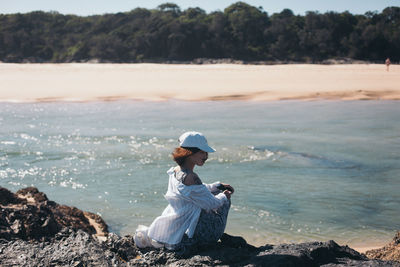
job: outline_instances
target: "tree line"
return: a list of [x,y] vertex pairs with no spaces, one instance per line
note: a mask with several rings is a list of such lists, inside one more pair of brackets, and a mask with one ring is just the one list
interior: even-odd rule
[[381,62],[388,57],[395,61],[400,61],[400,7],[389,7],[380,12],[368,12],[363,15],[354,15],[348,12],[330,12],[324,13],[308,12],[304,15],[295,15],[289,8],[270,15],[260,7],[256,7],[238,1],[221,11],[207,13],[199,8],[189,8],[183,11],[174,3],[164,3],[155,9],[136,8],[129,12],[89,16],[64,15],[56,12],[46,12],[38,11],[22,14],[0,14],[0,61],[7,62],[83,62],[93,60],[104,62],[139,62],[190,61],[198,58],[219,59],[230,59],[250,61],[279,61],[318,62],[332,58],[346,58]]

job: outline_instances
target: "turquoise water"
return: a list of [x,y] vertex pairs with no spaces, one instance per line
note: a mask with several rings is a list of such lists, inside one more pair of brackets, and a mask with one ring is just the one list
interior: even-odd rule
[[292,101],[270,102],[185,102],[176,101],[159,102],[119,101],[113,102],[69,103],[0,103],[0,185],[14,191],[27,186],[35,186],[59,203],[71,205],[100,214],[114,232],[121,234],[133,233],[138,224],[148,224],[159,215],[167,204],[163,197],[167,184],[166,170],[173,164],[169,154],[177,144],[177,137],[186,130],[202,131],[218,153],[211,154],[205,166],[196,169],[203,182],[224,181],[235,187],[236,191],[232,199],[232,208],[228,220],[227,233],[245,236],[251,243],[260,244],[334,239],[340,243],[355,246],[366,244],[382,244],[389,241],[400,227],[400,103],[396,101],[320,101],[312,102]]

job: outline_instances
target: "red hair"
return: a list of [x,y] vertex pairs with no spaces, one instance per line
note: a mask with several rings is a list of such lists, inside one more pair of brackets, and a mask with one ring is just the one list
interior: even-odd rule
[[201,150],[200,149],[193,147],[178,147],[177,149],[176,147],[172,154],[173,160],[180,166],[182,166],[187,157],[188,157],[193,154],[194,154]]

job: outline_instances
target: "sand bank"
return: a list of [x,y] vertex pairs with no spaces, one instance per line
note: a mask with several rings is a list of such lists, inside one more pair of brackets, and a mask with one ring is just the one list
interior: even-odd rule
[[94,101],[126,99],[149,100],[157,101],[171,99],[195,101],[200,100],[277,100],[300,99],[308,100],[325,99],[348,100],[364,100],[389,99],[400,100],[400,65],[392,65],[389,72],[383,64],[353,65],[236,65],[225,64],[211,65],[175,65],[153,64],[18,64],[4,64],[0,65],[0,101],[13,101],[17,102],[36,101]]

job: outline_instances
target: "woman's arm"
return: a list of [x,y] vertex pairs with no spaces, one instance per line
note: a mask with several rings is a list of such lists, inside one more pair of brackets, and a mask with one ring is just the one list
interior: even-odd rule
[[206,186],[202,184],[203,185],[193,185],[191,189],[192,189],[189,195],[188,196],[193,203],[203,209],[208,210],[216,209],[223,205],[228,199],[227,194],[223,193],[220,193],[216,195],[214,195],[208,190]]
[[202,182],[198,175],[195,173],[189,173],[185,178],[183,183],[188,186],[193,185],[199,185],[204,184],[207,188],[209,191],[214,192],[212,193],[219,191],[218,186],[222,185],[224,188],[225,189],[221,191],[229,190],[227,191],[230,191],[232,195],[234,193],[234,189],[231,185],[224,183],[218,182],[220,181],[211,184],[207,184],[203,183]]
[[[210,185],[206,184],[203,184],[197,174],[193,173],[189,173],[185,178],[184,183],[187,186],[197,186],[192,188],[193,190],[191,196],[191,198],[195,204],[203,209],[210,210],[218,208],[223,205],[226,200],[229,199],[234,190],[229,184],[215,183]],[[222,185],[229,190],[225,190],[221,193],[214,195],[210,192],[216,192],[218,185]]]

